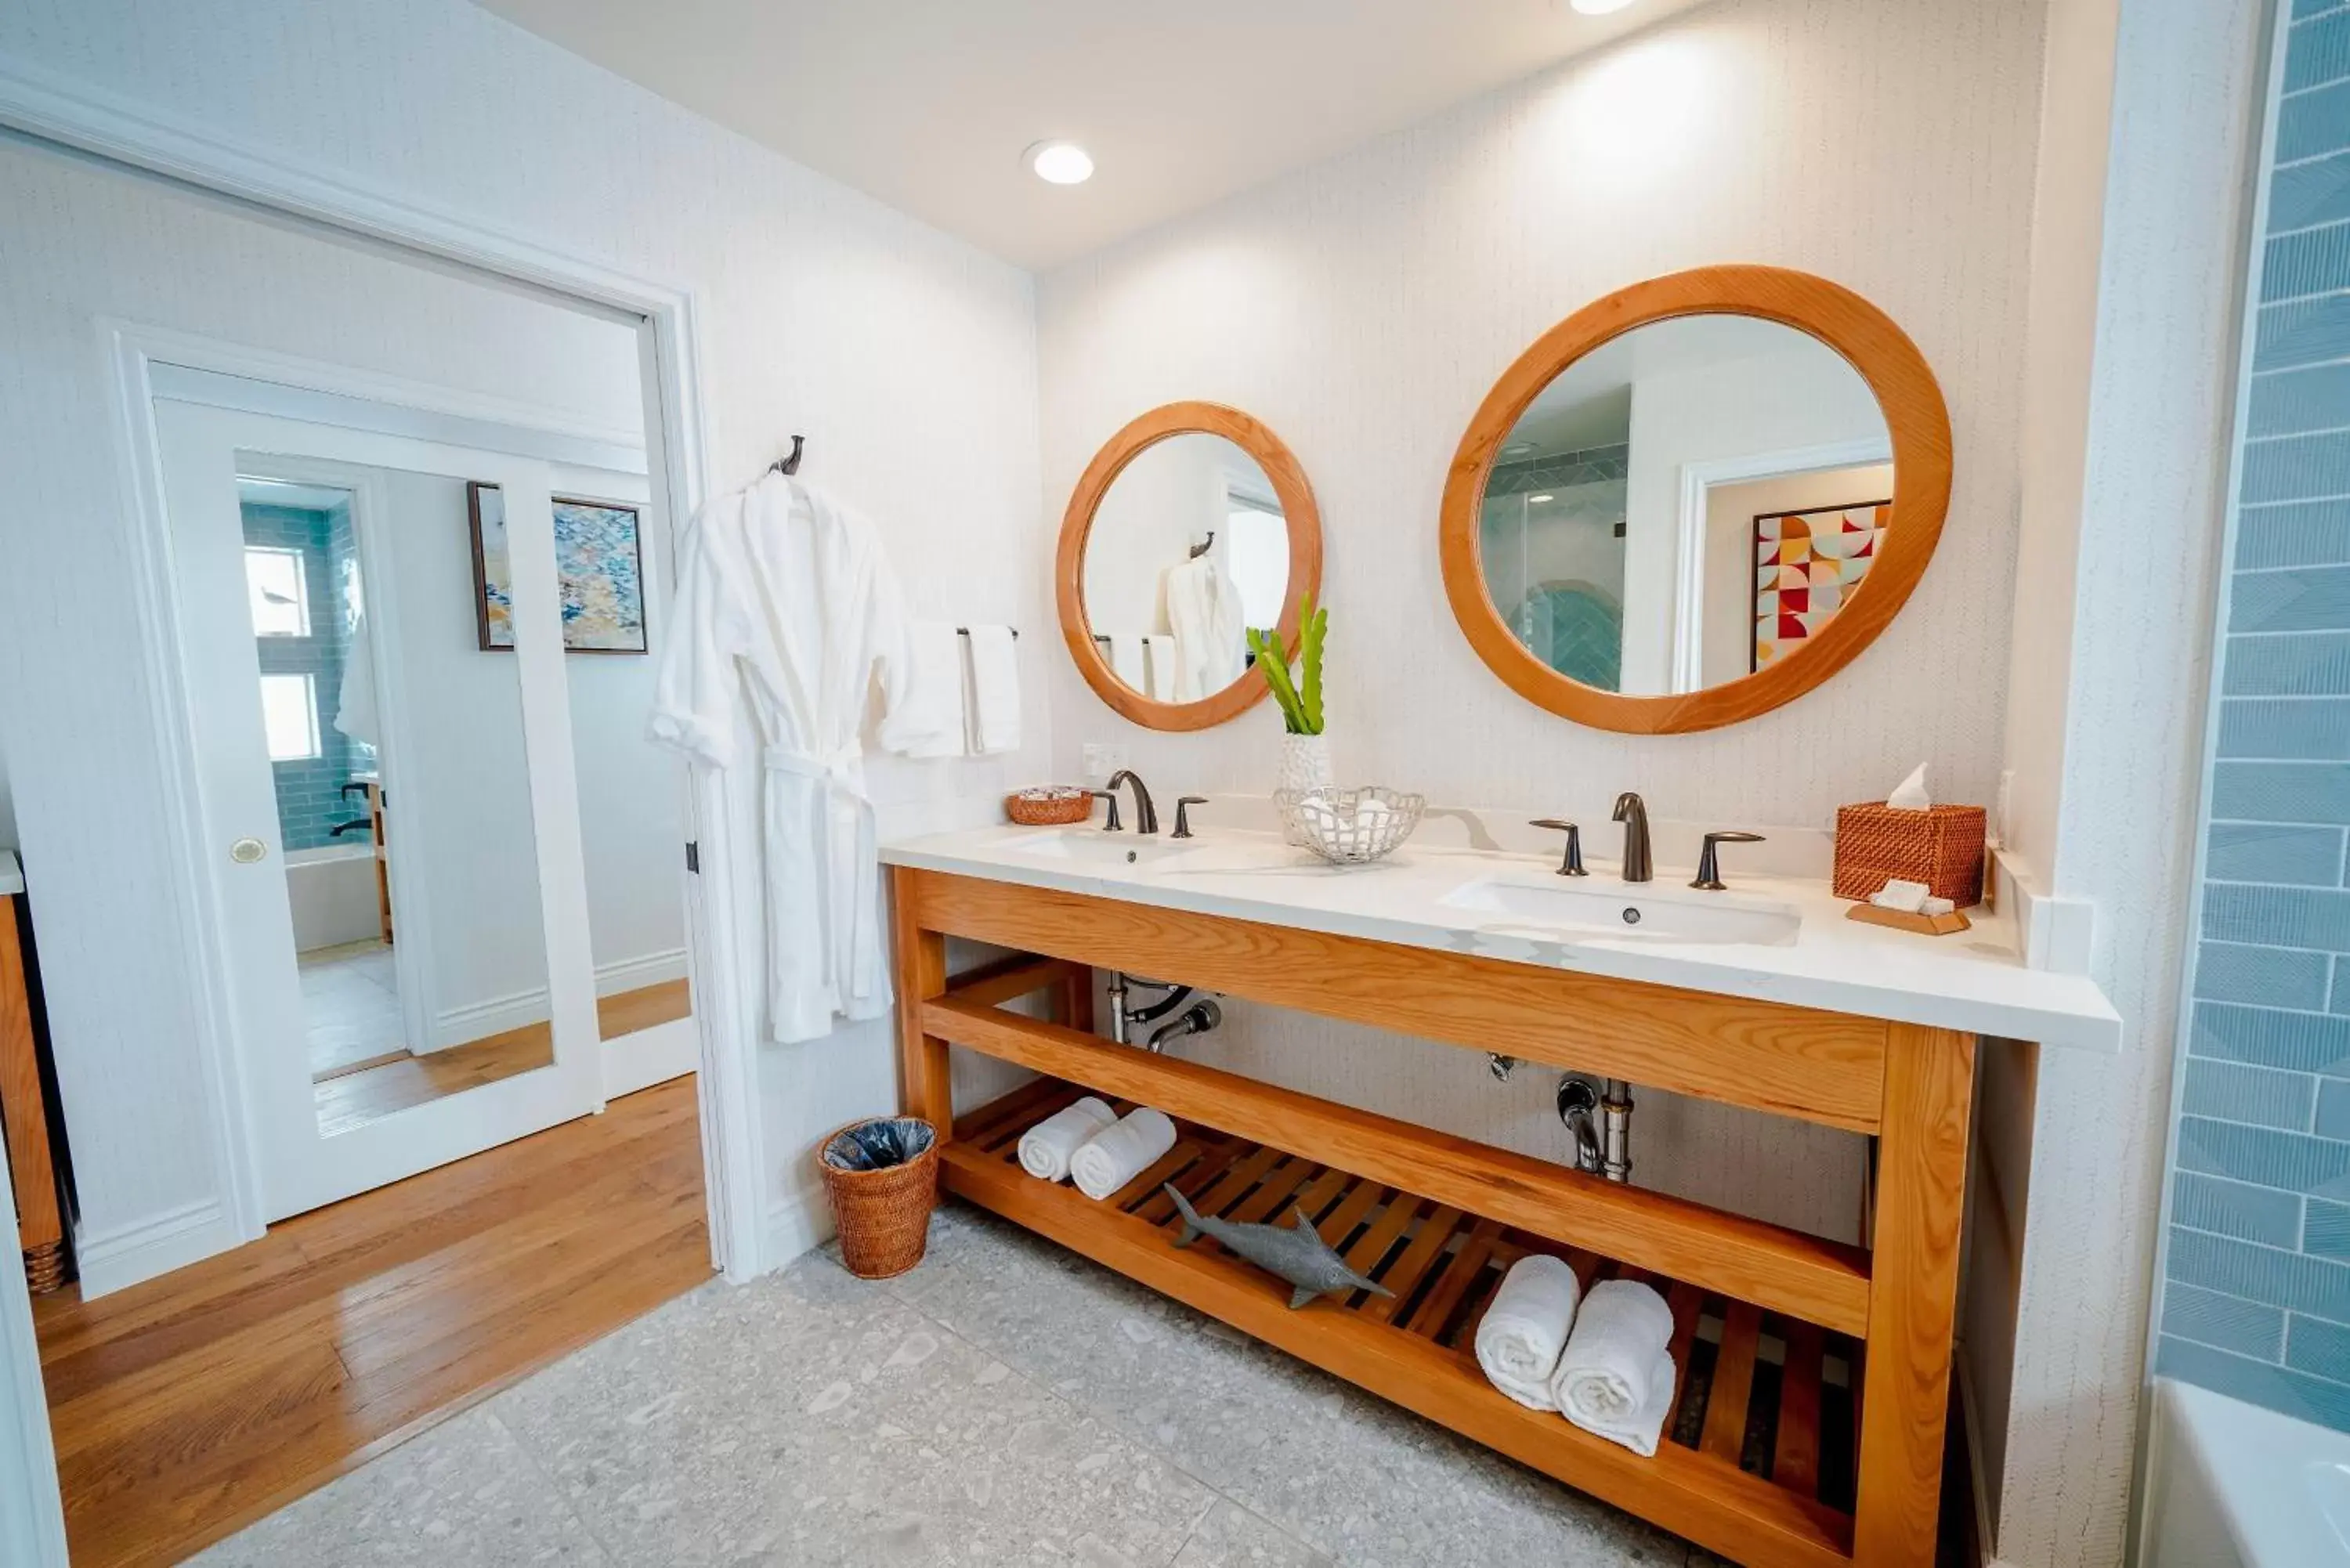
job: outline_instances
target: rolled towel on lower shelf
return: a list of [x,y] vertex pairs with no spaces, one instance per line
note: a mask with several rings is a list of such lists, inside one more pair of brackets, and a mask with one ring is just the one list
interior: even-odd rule
[[1652,1458],[1673,1405],[1677,1372],[1668,1349],[1674,1331],[1671,1312],[1660,1294],[1645,1284],[1621,1280],[1595,1283],[1578,1311],[1551,1388],[1556,1406],[1573,1425]]
[[1097,1201],[1107,1199],[1135,1179],[1174,1146],[1177,1132],[1171,1121],[1158,1110],[1141,1107],[1097,1134],[1072,1155],[1069,1170],[1077,1189]]
[[1529,1253],[1512,1266],[1479,1324],[1473,1343],[1480,1367],[1496,1388],[1518,1403],[1536,1410],[1552,1411],[1558,1407],[1550,1386],[1569,1336],[1580,1297],[1580,1284],[1573,1270],[1565,1261],[1544,1253]]
[[1020,1139],[1017,1157],[1026,1174],[1056,1183],[1068,1178],[1073,1156],[1086,1142],[1118,1119],[1111,1106],[1097,1097],[1087,1096],[1029,1128]]

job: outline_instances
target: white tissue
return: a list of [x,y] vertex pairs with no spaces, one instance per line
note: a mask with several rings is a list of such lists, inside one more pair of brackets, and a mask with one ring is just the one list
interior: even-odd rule
[[1929,897],[1922,900],[1918,912],[1931,917],[1945,915],[1954,912],[1955,905],[1951,899],[1936,897]]
[[1871,897],[1869,902],[1877,907],[1902,912],[1918,913],[1929,898],[1930,890],[1926,884],[1896,878],[1888,880],[1881,890]]
[[1925,780],[1927,764],[1921,762],[1887,798],[1886,805],[1897,809],[1921,811],[1929,809],[1932,804],[1927,790]]

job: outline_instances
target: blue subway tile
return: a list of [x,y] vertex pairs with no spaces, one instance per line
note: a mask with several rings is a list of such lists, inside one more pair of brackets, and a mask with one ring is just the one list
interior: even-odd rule
[[2350,893],[2329,889],[2212,884],[2206,888],[2200,935],[2211,940],[2350,953]]
[[2350,500],[2291,503],[2242,508],[2239,514],[2235,566],[2242,570],[2305,565],[2350,563]]
[[2350,1077],[2350,1021],[2334,1015],[2199,1002],[2193,1011],[2189,1037],[2190,1054],[2200,1057],[2335,1077]]
[[2283,1353],[2285,1314],[2278,1309],[2171,1281],[2163,1286],[2160,1333],[2272,1362],[2279,1360]]
[[2301,632],[2350,629],[2350,566],[2281,569],[2236,575],[2233,580],[2229,629],[2232,633]]
[[[2215,766],[2210,815],[2214,821],[2256,823],[2350,824],[2350,768],[2334,763],[2226,761]],[[2338,883],[2340,850],[2337,837],[2330,854],[2319,857],[2330,862],[2335,875],[2320,878],[2293,877],[2297,882],[2317,880]]]
[[[2178,1158],[2180,1170],[2220,1176],[2249,1184],[2334,1199],[2350,1198],[2350,1144],[2294,1132],[2249,1127],[2184,1115],[2178,1126]],[[2350,1306],[2345,1306],[2342,1318],[2350,1322]],[[2350,1289],[2350,1272],[2345,1272],[2345,1289]]]
[[[2332,292],[2350,286],[2350,225],[2330,223],[2323,228],[2309,228],[2271,240],[2261,262],[2261,298],[2267,302]],[[2326,403],[2341,415],[2337,392],[2325,392],[2309,412],[2285,421],[2284,431],[2326,431],[2350,421],[2344,419],[2324,419]],[[2261,428],[2261,388],[2254,385],[2251,399],[2253,414],[2248,435],[2281,435],[2277,428]]]
[[[2246,437],[2255,441],[2350,427],[2350,365],[2330,364],[2310,368],[2257,375],[2252,379],[2247,414]],[[2272,267],[2281,248],[2302,245],[2310,236],[2341,236],[2335,246],[2343,252],[2344,282],[2331,286],[2350,286],[2350,223],[2271,243]],[[2294,293],[2314,292],[2306,288],[2295,288]]]
[[2229,698],[2222,701],[2218,756],[2229,759],[2253,759],[2350,761],[2350,700]]
[[2324,14],[2314,19],[2296,21],[2289,31],[2282,90],[2287,93],[2299,92],[2350,75],[2350,17],[2339,12]]
[[2337,955],[2332,961],[2333,973],[2331,999],[2326,1011],[2338,1015],[2350,1015],[2350,961]]
[[[2188,1062],[2181,1100],[2183,1114],[2301,1133],[2311,1128],[2312,1106],[2318,1094],[2317,1080],[2311,1075],[2199,1058]],[[2343,1108],[2350,1113],[2350,1082],[2328,1079],[2326,1086],[2344,1091]],[[2321,1125],[2317,1130],[2328,1137],[2341,1137]]]
[[[2337,431],[2264,440],[2244,447],[2241,503],[2247,506],[2321,499],[2350,493],[2350,432]],[[2350,294],[2314,301],[2262,307],[2259,368],[2263,370],[2350,357]]]
[[2336,1383],[2350,1385],[2350,1328],[2306,1316],[2296,1315],[2292,1318],[2284,1360],[2293,1369]]
[[2350,147],[2350,81],[2307,92],[2285,100],[2280,109],[2275,159],[2279,163],[2297,161]]
[[2172,1177],[2172,1220],[2174,1225],[2283,1249],[2296,1248],[2303,1235],[2303,1199],[2300,1196],[2179,1170]]
[[[2339,887],[2345,839],[2342,827],[2229,820],[2213,821],[2208,838],[2206,875],[2212,881],[2321,887]],[[2233,818],[2255,815],[2250,808],[2265,804],[2256,783],[2240,778],[2227,790],[2215,789],[2214,817]],[[2266,767],[2323,767],[2330,764],[2222,763],[2219,770]],[[2272,792],[2271,798],[2289,798],[2289,792]],[[2230,804],[2224,810],[2217,803],[2223,798]]]
[[2338,1323],[2350,1323],[2350,1266],[2214,1235],[2175,1229],[2170,1238],[2169,1273],[2171,1280]]
[[2194,993],[2198,999],[2265,1004],[2282,1008],[2320,1011],[2325,1006],[2332,960],[2325,954],[2230,943],[2201,942],[2197,954]]
[[2350,1430],[2350,1389],[2322,1379],[2166,1334],[2157,1347],[2155,1372],[2262,1407],[2338,1430]]
[[2231,639],[2224,655],[2222,686],[2224,695],[2259,697],[2305,696],[2350,696],[2350,633],[2327,632]]
[[2339,1140],[2350,1140],[2350,1081],[2328,1078],[2320,1085],[2312,1131],[2319,1137]]
[[2313,1255],[2350,1262],[2350,1205],[2312,1199],[2307,1200],[2303,1230],[2299,1250]]
[[2339,8],[2346,4],[2350,4],[2350,0],[2293,0],[2291,10],[2292,16],[2296,22]]

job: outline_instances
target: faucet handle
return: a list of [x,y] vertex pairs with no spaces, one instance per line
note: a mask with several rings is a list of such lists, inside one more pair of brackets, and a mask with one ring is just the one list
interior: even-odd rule
[[1529,825],[1536,827],[1565,832],[1566,836],[1563,859],[1557,875],[1578,877],[1587,875],[1582,860],[1579,838],[1579,826],[1575,822],[1553,818],[1533,819]]
[[1188,820],[1188,807],[1192,805],[1210,805],[1209,797],[1185,796],[1179,798],[1176,804],[1175,824],[1171,837],[1180,839],[1193,836]]
[[1717,846],[1721,843],[1757,843],[1765,841],[1764,836],[1746,831],[1717,831],[1704,834],[1700,862],[1692,887],[1706,890],[1726,890],[1719,871]]
[[1113,833],[1123,831],[1118,806],[1118,797],[1114,790],[1097,790],[1090,793],[1107,803],[1107,817],[1103,831]]

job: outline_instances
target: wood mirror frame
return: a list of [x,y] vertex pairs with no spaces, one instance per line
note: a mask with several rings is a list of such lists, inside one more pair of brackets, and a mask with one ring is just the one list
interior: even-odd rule
[[[1632,733],[1687,732],[1733,723],[1775,709],[1823,683],[1856,658],[1894,618],[1914,590],[1936,547],[1947,512],[1953,459],[1948,411],[1937,381],[1918,348],[1893,320],[1860,296],[1816,275],[1769,266],[1721,265],[1637,283],[1586,306],[1543,335],[1510,367],[1479,407],[1451,462],[1441,504],[1440,558],[1447,596],[1464,635],[1489,668],[1530,702],[1591,727]],[[1739,679],[1690,692],[1648,696],[1607,691],[1581,684],[1544,663],[1512,633],[1486,588],[1481,549],[1482,501],[1496,455],[1526,409],[1558,375],[1594,348],[1636,327],[1678,317],[1727,313],[1766,319],[1801,330],[1834,348],[1862,376],[1878,402],[1889,433],[1896,478],[1885,545],[1862,584],[1821,632],[1794,655]]]
[[1083,595],[1085,549],[1099,506],[1118,475],[1145,450],[1176,435],[1197,432],[1224,437],[1248,452],[1267,476],[1283,508],[1288,538],[1289,572],[1279,627],[1288,646],[1295,647],[1302,601],[1319,588],[1323,539],[1316,504],[1302,467],[1288,448],[1263,423],[1244,412],[1210,401],[1180,401],[1151,410],[1123,427],[1100,449],[1080,478],[1065,514],[1056,554],[1057,611],[1071,656],[1087,682],[1109,707],[1138,724],[1162,731],[1194,731],[1226,722],[1268,695],[1265,684],[1251,668],[1220,692],[1192,702],[1176,703],[1159,701],[1119,681],[1094,638]]

